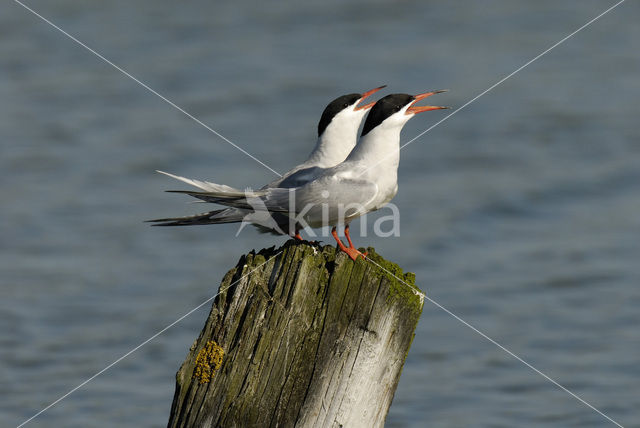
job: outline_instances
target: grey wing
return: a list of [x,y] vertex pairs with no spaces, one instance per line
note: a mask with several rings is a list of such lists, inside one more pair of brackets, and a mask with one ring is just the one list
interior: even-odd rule
[[261,190],[278,187],[283,188],[290,188],[299,187],[304,185],[318,177],[326,170],[325,168],[315,167],[306,167],[302,168],[295,168],[284,175],[284,176],[274,180],[261,188]]
[[[209,192],[171,191],[179,193],[185,193],[205,201],[255,211],[264,211],[290,213],[293,206],[295,212],[301,212],[305,210],[314,216],[318,216],[322,206],[328,207],[332,211],[331,218],[336,214],[338,209],[348,209],[347,214],[364,214],[368,209],[370,204],[376,197],[378,193],[378,186],[373,182],[364,179],[339,177],[335,175],[325,175],[303,186],[294,188],[270,188],[252,192],[246,192],[242,195],[230,192]],[[307,207],[314,207],[312,210]]]
[[308,183],[320,176],[325,170],[324,168],[316,167],[311,167],[302,169],[288,176],[283,180],[280,183],[278,187],[285,188],[292,188],[299,187],[303,186]]
[[[378,186],[373,182],[357,178],[339,178],[333,175],[327,175],[298,188],[290,189],[269,189],[261,199],[265,208],[271,212],[281,212],[296,216],[301,215],[310,226],[315,227],[327,224],[335,224],[340,221],[352,219],[368,212],[371,208],[371,204],[378,194]],[[294,210],[289,210],[291,205]]]
[[350,204],[355,204],[364,206],[369,204],[377,196],[378,190],[378,186],[373,182],[367,180],[356,178],[340,178],[330,175],[311,182],[306,185],[299,188],[295,189],[296,205],[322,204],[335,205],[341,204],[345,205]]

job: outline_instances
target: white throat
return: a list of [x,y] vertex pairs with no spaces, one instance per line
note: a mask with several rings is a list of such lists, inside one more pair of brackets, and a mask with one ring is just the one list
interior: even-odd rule
[[397,170],[399,163],[400,133],[404,124],[412,117],[401,112],[402,116],[391,117],[383,122],[379,125],[368,132],[365,136],[361,137],[357,145],[348,157],[346,161],[357,161],[371,166],[375,169],[380,168],[387,170],[391,168]]

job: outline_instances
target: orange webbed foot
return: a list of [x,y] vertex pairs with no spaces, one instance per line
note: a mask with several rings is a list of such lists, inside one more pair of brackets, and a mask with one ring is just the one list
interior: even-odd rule
[[345,247],[340,249],[344,252],[354,261],[360,256],[364,259],[365,259],[368,253],[367,252],[363,253],[356,249],[356,248]]

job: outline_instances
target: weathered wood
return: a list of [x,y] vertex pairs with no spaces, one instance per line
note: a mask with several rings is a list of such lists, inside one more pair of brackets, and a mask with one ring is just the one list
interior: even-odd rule
[[[321,247],[290,241],[279,249],[269,249],[243,256],[236,267],[226,273],[205,325],[177,374],[176,388],[168,427],[374,427],[383,425],[422,309],[422,295],[414,285],[414,274],[404,275],[398,265],[385,261],[369,247],[369,261],[360,259],[354,262],[331,246]],[[399,282],[393,275],[401,278],[412,286]],[[372,263],[379,264],[393,273],[389,273]]]

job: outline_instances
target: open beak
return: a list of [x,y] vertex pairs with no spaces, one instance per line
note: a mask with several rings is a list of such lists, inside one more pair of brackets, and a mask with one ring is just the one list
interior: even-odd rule
[[[380,90],[386,87],[388,85],[384,85],[377,88],[368,91],[362,94],[362,96],[358,102],[359,103],[363,101],[368,97]],[[362,110],[366,110],[372,108],[375,103],[376,102],[372,102],[361,106],[358,106],[354,108],[355,111]]]
[[440,93],[447,92],[447,90],[436,90],[438,91],[433,91],[420,94],[414,96],[415,100],[411,103],[409,108],[406,110],[405,114],[409,115],[410,114],[417,114],[422,112],[435,110],[442,109],[447,109],[450,107],[436,106],[415,106],[415,104],[421,100],[436,94]]

